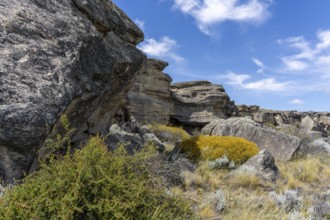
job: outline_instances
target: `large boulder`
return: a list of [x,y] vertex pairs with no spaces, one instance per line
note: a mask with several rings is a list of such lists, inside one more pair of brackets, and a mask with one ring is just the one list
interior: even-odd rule
[[303,146],[302,140],[296,137],[278,132],[270,128],[265,127],[255,122],[251,119],[247,117],[242,118],[230,118],[226,120],[222,119],[214,121],[207,125],[202,129],[202,134],[207,135],[230,136],[242,137],[257,144],[260,149],[266,149],[273,155],[275,159],[285,161],[289,160],[295,156],[297,151],[299,151]]
[[110,122],[118,106],[131,86],[135,75],[144,68],[145,55],[134,46],[143,39],[143,33],[112,1],[106,0],[53,0],[49,1],[39,0],[2,0],[0,4],[0,52],[1,56],[0,65],[0,161],[0,179],[9,182],[16,178],[22,177],[28,170],[35,156],[36,152],[43,144],[47,136],[51,133],[61,114],[65,113],[69,118],[72,127],[77,128],[72,140],[80,141],[92,134],[101,133],[109,130]]
[[190,82],[185,82],[175,83],[171,85],[171,90],[173,102],[173,111],[170,116],[172,121],[175,122],[186,125],[199,126],[203,126],[219,118],[227,118],[237,113],[237,108],[226,93],[223,87],[220,85],[213,84],[207,81],[194,81]]
[[271,153],[267,150],[263,150],[258,153],[258,154],[254,156],[244,163],[241,167],[247,166],[248,167],[253,167],[256,172],[256,175],[265,180],[269,181],[274,182],[278,179],[279,175],[279,171],[275,163],[275,160]]
[[162,72],[163,70],[169,63],[162,61],[154,59],[147,59],[147,67],[145,71],[139,73],[137,76],[133,86],[128,93],[126,99],[126,107],[130,115],[140,122],[156,122],[166,124],[169,122],[169,118],[172,107],[170,91],[170,84],[172,80],[168,74]]
[[304,151],[305,154],[318,155],[330,155],[330,138],[319,138],[321,139],[317,139],[308,144],[305,148]]
[[300,123],[300,131],[307,139],[314,140],[327,136],[323,126],[322,126],[310,116],[306,115],[308,116],[303,117]]

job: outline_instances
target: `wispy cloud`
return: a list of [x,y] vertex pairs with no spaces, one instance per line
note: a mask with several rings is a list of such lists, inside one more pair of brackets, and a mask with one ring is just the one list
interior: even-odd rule
[[178,46],[177,41],[167,36],[165,36],[158,40],[157,40],[153,38],[147,39],[137,47],[144,52],[149,56],[162,59],[170,59],[176,62],[180,62],[184,61],[184,58],[179,55],[175,52],[175,50]]
[[227,21],[231,21],[249,23],[260,23],[264,21],[269,15],[268,9],[272,2],[272,0],[264,1],[266,0],[249,0],[243,3],[237,0],[174,0],[174,8],[179,10],[183,13],[192,16],[196,21],[198,28],[203,32],[208,35],[212,34],[211,28],[213,25],[221,23]]
[[135,19],[134,21],[137,26],[143,31],[145,30],[145,22],[144,21],[139,19]]
[[233,72],[226,74],[225,77],[228,81],[226,83],[233,86],[237,86],[242,89],[252,90],[265,91],[284,91],[288,90],[291,84],[291,82],[279,82],[273,78],[268,78],[260,79],[253,81],[251,79],[251,75],[231,73]]
[[260,68],[256,71],[259,73],[264,73],[264,71],[266,68],[266,67],[263,62],[256,58],[252,58],[252,61]]
[[291,104],[296,105],[300,105],[304,104],[304,101],[300,99],[294,99],[288,102]]
[[326,76],[330,76],[330,30],[319,30],[316,34],[318,42],[313,45],[312,43],[308,41],[302,36],[295,37],[291,37],[286,39],[276,41],[281,45],[285,45],[293,49],[298,50],[298,52],[288,55],[282,56],[281,59],[284,67],[282,72],[295,73],[301,73],[303,72],[313,74],[317,73],[322,74]]

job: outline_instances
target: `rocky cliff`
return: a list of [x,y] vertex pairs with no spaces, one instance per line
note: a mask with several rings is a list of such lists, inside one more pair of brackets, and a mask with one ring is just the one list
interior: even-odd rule
[[50,1],[38,0],[1,0],[0,5],[0,51],[1,55],[0,70],[0,178],[6,181],[21,177],[29,168],[39,147],[41,147],[57,122],[61,114],[66,113],[73,127],[77,128],[72,140],[78,141],[91,134],[102,133],[108,130],[112,118],[118,105],[124,98],[126,91],[131,88],[135,75],[144,69],[145,55],[134,46],[143,40],[143,33],[112,1],[104,0],[93,0],[89,1],[79,0],[54,0]]

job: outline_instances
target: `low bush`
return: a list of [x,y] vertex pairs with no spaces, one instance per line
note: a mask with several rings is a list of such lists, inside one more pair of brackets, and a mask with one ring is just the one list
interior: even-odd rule
[[162,141],[171,143],[176,144],[174,143],[180,142],[186,140],[190,138],[190,136],[185,130],[180,127],[175,127],[157,124],[153,124],[152,126],[151,124],[151,129],[156,136]]
[[209,206],[213,207],[213,210],[219,213],[223,211],[225,207],[226,199],[225,201],[225,196],[222,190],[219,189],[209,195],[204,203],[207,205],[211,205]]
[[102,138],[96,137],[90,139],[87,145],[83,149],[75,151],[73,155],[66,155],[56,160],[51,156],[48,162],[42,164],[40,170],[24,179],[22,183],[6,191],[5,195],[0,199],[0,219],[106,219],[192,219],[190,206],[180,199],[166,194],[162,187],[161,180],[152,174],[148,169],[148,160],[156,154],[153,150],[143,150],[130,157],[122,147],[110,153],[104,144]]
[[236,165],[237,164],[242,164],[250,158],[258,153],[259,149],[256,144],[250,142],[243,138],[236,137],[222,136],[224,137],[216,136],[207,136],[201,135],[184,140],[181,145],[182,150],[190,156],[191,158],[196,160],[200,159],[205,160],[214,160],[226,156],[230,161],[234,161]]
[[296,210],[296,211],[299,210],[302,205],[303,199],[299,194],[297,190],[288,190],[281,194],[277,194],[274,192],[273,192],[270,194],[274,199],[278,207],[283,208],[286,212],[290,212]]

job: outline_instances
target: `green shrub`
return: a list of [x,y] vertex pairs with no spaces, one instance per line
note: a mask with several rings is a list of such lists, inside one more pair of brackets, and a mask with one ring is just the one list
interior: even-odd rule
[[183,128],[179,127],[175,127],[157,124],[153,124],[152,126],[151,124],[151,129],[155,134],[155,135],[163,141],[169,142],[172,143],[181,142],[181,141],[189,139],[191,137]]
[[216,136],[207,136],[201,135],[183,141],[181,145],[182,150],[190,156],[190,158],[195,160],[199,159],[206,160],[214,160],[221,157],[225,156],[231,161],[233,161],[237,164],[241,164],[248,160],[251,157],[255,155],[260,151],[257,145],[243,138],[236,137],[222,136],[224,137]]
[[4,197],[0,199],[0,219],[90,219],[188,219],[192,218],[189,205],[178,198],[171,197],[161,189],[161,181],[148,170],[148,161],[157,154],[151,149],[140,151],[130,157],[122,147],[112,152],[108,151],[101,138],[95,137],[89,140],[87,146],[71,155],[67,155],[57,160],[51,156],[47,164],[43,163],[40,170],[24,179],[21,184],[7,191]]

